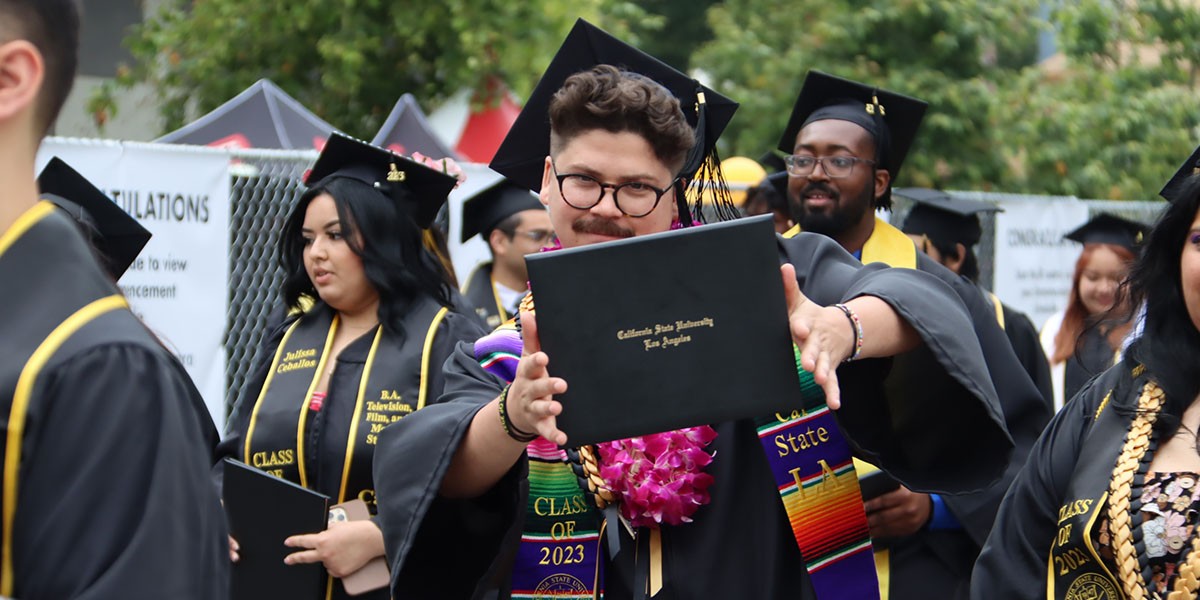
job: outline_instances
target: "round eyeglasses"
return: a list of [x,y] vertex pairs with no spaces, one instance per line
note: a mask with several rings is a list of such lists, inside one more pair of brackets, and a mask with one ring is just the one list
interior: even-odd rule
[[842,156],[817,157],[804,155],[789,155],[784,158],[788,174],[794,177],[807,177],[811,175],[819,163],[828,178],[842,178],[851,175],[856,164],[860,162],[875,165],[875,161],[856,157]]
[[568,205],[579,210],[587,210],[597,205],[603,199],[605,190],[611,190],[614,203],[623,214],[636,218],[645,216],[654,210],[661,199],[671,188],[676,180],[667,187],[661,189],[642,182],[632,181],[619,184],[604,183],[589,175],[573,173],[559,174],[552,161],[552,168],[558,183],[561,196]]

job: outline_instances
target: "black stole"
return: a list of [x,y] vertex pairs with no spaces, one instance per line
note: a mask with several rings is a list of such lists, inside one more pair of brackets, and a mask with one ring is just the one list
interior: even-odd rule
[[[1101,559],[1091,534],[1105,514],[1112,472],[1130,427],[1130,418],[1119,414],[1110,406],[1114,392],[1110,390],[1094,416],[1095,422],[1080,449],[1078,461],[1058,513],[1058,529],[1053,541],[1048,559],[1047,597],[1059,600],[1123,600],[1124,595],[1117,577]],[[1136,397],[1147,380],[1144,375],[1135,379],[1128,393]],[[1128,374],[1122,374],[1123,383],[1128,383]],[[1125,387],[1119,384],[1116,389]]]
[[[349,424],[342,472],[335,504],[357,497],[374,506],[372,470],[373,449],[382,428],[425,406],[428,391],[425,384],[429,367],[429,351],[439,325],[448,310],[430,299],[422,299],[405,318],[405,333],[413,343],[395,340],[381,327],[375,327],[372,344],[357,391],[352,419]],[[243,451],[245,463],[311,489],[305,462],[306,434],[309,402],[322,373],[326,370],[338,322],[335,312],[324,304],[319,304],[290,326],[277,348],[266,380],[253,409]],[[420,364],[420,369],[401,367]]]

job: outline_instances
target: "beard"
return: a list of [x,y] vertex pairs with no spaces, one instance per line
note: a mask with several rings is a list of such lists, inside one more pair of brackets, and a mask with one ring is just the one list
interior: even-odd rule
[[[793,221],[797,223],[803,231],[816,233],[835,238],[861,222],[867,212],[871,210],[874,198],[874,189],[870,186],[865,187],[859,197],[843,204],[841,194],[826,184],[818,182],[806,185],[796,197],[789,197],[789,211]],[[821,192],[831,199],[831,207],[826,211],[811,211],[806,208],[804,198],[812,192]]]

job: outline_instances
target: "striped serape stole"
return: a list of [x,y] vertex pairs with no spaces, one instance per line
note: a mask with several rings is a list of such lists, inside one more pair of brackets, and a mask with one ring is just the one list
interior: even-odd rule
[[799,367],[799,352],[797,348],[796,357],[802,388],[803,407],[788,414],[778,413],[756,421],[759,438],[770,465],[795,538],[819,600],[844,599],[874,599],[879,597],[879,587],[865,513],[850,448],[812,375]]

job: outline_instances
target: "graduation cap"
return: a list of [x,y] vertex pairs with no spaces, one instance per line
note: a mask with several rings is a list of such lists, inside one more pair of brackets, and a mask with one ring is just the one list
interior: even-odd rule
[[[696,143],[678,176],[691,180],[714,152],[716,141],[729,122],[738,106],[736,102],[702,85],[698,81],[585,21],[579,18],[552,60],[490,163],[490,167],[516,183],[535,191],[540,191],[545,158],[550,152],[550,137],[549,106],[552,98],[570,76],[598,65],[608,65],[649,79],[661,85],[680,101],[681,109],[696,135]],[[714,164],[711,168],[719,174],[719,167]],[[681,193],[679,201],[685,203]]]
[[894,195],[910,199],[914,204],[903,224],[902,231],[909,234],[923,235],[940,242],[960,243],[967,247],[973,246],[979,242],[982,232],[978,214],[1001,211],[1001,208],[988,202],[956,198],[943,191],[921,188],[895,188]]
[[[842,78],[811,69],[806,78],[778,147],[783,152],[792,155],[800,129],[815,121],[831,119],[848,121],[863,127],[875,140],[877,168],[885,168],[890,174],[891,183],[897,181],[898,173],[914,141],[928,104],[921,100]],[[889,190],[879,199],[878,206],[886,208],[890,206],[890,183]]]
[[1084,244],[1101,243],[1121,246],[1135,252],[1141,244],[1148,229],[1144,224],[1126,219],[1109,213],[1100,213],[1083,225],[1065,235],[1064,238]]
[[788,199],[788,175],[785,168],[785,170],[775,172],[768,174],[761,185],[768,185],[772,187],[784,198]]
[[[458,182],[456,177],[431,168],[391,151],[333,131],[304,183],[310,187],[320,186],[335,178],[346,178],[356,180],[371,186],[386,196],[403,204],[411,213],[418,226],[424,229],[429,228],[448,195]],[[409,194],[403,195],[401,190],[407,190]]]
[[760,156],[757,162],[763,166],[768,173],[773,173],[786,171],[786,164],[781,156],[773,150],[769,150]]
[[50,201],[72,216],[88,234],[110,276],[115,280],[121,277],[151,238],[151,233],[122,209],[108,196],[58,157],[52,157],[38,177],[38,184],[43,199]]
[[544,209],[539,199],[526,188],[503,178],[499,178],[494,182],[466,200],[463,206],[463,222],[460,240],[464,243],[474,235],[481,234],[485,239],[501,221],[513,215],[527,210]]
[[1160,192],[1160,196],[1169,201],[1174,201],[1180,189],[1185,181],[1194,174],[1200,173],[1200,147],[1197,147],[1171,178],[1164,186]]

